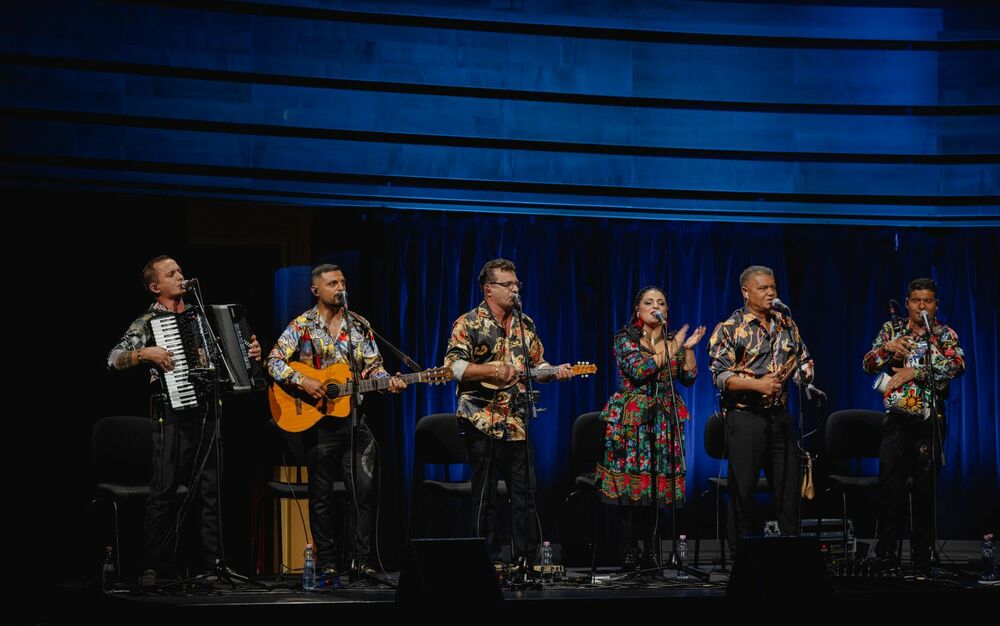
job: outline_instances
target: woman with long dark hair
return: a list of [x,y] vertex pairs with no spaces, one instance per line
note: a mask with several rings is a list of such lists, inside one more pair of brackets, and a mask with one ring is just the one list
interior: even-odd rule
[[[638,562],[638,538],[647,535],[651,514],[642,513],[683,501],[685,494],[684,425],[689,416],[687,409],[673,387],[675,380],[688,387],[694,382],[697,372],[694,349],[705,333],[705,326],[696,327],[689,336],[687,324],[676,331],[668,331],[669,310],[663,289],[650,285],[639,290],[633,301],[629,323],[615,334],[613,347],[618,367],[619,388],[609,399],[600,417],[606,422],[604,453],[596,469],[596,485],[603,502],[619,506],[624,548],[623,570],[634,570]],[[655,551],[647,549],[645,556],[652,557]]]

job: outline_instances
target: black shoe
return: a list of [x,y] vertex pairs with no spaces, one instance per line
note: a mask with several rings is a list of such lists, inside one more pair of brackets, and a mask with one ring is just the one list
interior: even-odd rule
[[200,580],[201,583],[209,585],[215,585],[219,580],[217,570],[213,568],[208,570],[201,575]]
[[900,566],[899,558],[895,555],[885,555],[872,557],[863,561],[863,572],[872,576],[886,576],[898,571]]
[[340,587],[341,579],[343,573],[334,567],[326,567],[317,574],[316,581],[316,588],[328,588],[335,589]]

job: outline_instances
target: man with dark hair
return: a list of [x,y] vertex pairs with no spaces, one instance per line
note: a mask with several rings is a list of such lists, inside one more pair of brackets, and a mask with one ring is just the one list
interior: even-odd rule
[[[163,373],[174,370],[174,353],[160,346],[150,345],[154,339],[150,321],[158,315],[170,313],[180,314],[188,310],[184,298],[187,291],[182,270],[175,260],[165,254],[148,261],[142,271],[143,288],[155,298],[148,310],[131,324],[125,334],[109,353],[107,363],[109,369],[123,370],[146,364],[150,367],[150,382],[159,385],[159,392],[154,394],[150,404],[154,424],[152,474],[144,521],[144,534],[146,567],[140,579],[142,586],[149,587],[156,585],[157,569],[165,565],[177,544],[174,504],[178,487],[184,484],[197,495],[202,545],[202,559],[207,570],[214,570],[219,553],[218,469],[216,463],[214,431],[203,428],[208,408],[173,409],[167,397]],[[260,347],[254,335],[248,353],[253,358],[260,359]],[[201,471],[198,487],[188,484],[199,466]]]
[[882,501],[876,550],[877,566],[884,568],[898,566],[897,543],[902,536],[906,507],[906,480],[912,475],[912,506],[911,561],[918,572],[927,573],[930,564],[933,534],[935,464],[939,462],[946,426],[944,406],[948,396],[950,381],[965,372],[964,354],[954,330],[936,319],[938,304],[936,283],[931,278],[919,278],[908,283],[907,320],[890,320],[883,325],[863,361],[863,367],[867,374],[881,374],[879,387],[887,414],[883,424],[880,450],[879,479]]
[[745,304],[715,328],[710,341],[710,367],[716,386],[720,389],[725,420],[729,455],[728,479],[731,493],[728,524],[728,541],[735,556],[741,539],[751,533],[753,496],[759,473],[763,468],[775,497],[780,532],[786,536],[798,534],[800,495],[800,466],[791,417],[787,409],[787,383],[796,372],[807,382],[813,379],[813,361],[793,319],[771,307],[777,296],[773,271],[768,267],[754,265],[741,272],[740,283]]
[[[304,433],[307,455],[310,529],[316,548],[317,568],[323,577],[335,577],[344,564],[339,561],[348,553],[339,546],[341,535],[335,529],[333,487],[338,475],[342,476],[352,506],[354,530],[352,573],[364,577],[378,575],[370,562],[371,517],[374,497],[374,472],[377,465],[376,444],[363,415],[356,431],[354,454],[352,459],[351,421],[326,415]],[[344,304],[346,279],[339,265],[323,264],[312,270],[311,292],[318,304],[290,322],[268,355],[267,366],[276,383],[298,390],[318,400],[325,396],[325,387],[320,380],[297,371],[288,364],[294,359],[316,370],[322,370],[339,363],[349,363],[352,357],[359,370],[359,379],[386,378],[390,376],[383,366],[382,358],[367,320],[351,310],[349,326]],[[401,377],[393,377],[388,383],[389,392],[397,393],[407,386]]]
[[478,280],[480,288],[483,289],[487,283],[496,280],[495,272],[516,273],[516,268],[513,262],[502,258],[498,258],[485,263],[479,274]]
[[[474,503],[473,518],[476,535],[486,537],[495,561],[500,557],[500,546],[496,536],[494,515],[498,488],[497,471],[506,482],[512,503],[514,558],[525,557],[531,560],[538,541],[534,498],[535,476],[529,460],[525,434],[524,407],[517,399],[527,390],[522,381],[528,369],[544,366],[544,348],[536,333],[535,322],[518,312],[523,322],[524,340],[515,317],[515,299],[519,297],[521,286],[513,263],[505,258],[486,262],[479,275],[479,283],[485,299],[474,309],[458,318],[454,323],[444,362],[451,368],[458,383],[458,413],[471,426],[465,429],[468,454],[473,473],[472,482]],[[568,364],[562,364],[553,375],[539,377],[539,382],[568,379],[573,375]],[[486,388],[483,383],[490,383],[494,388]]]

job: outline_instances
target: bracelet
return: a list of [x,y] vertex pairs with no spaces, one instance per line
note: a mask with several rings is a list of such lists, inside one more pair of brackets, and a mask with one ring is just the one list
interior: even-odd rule
[[499,373],[499,364],[495,364],[495,378],[498,382],[500,380]]

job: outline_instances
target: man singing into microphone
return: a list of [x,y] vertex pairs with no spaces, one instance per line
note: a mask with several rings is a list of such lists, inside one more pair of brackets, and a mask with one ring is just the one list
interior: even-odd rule
[[[350,574],[364,578],[378,575],[369,561],[375,470],[377,466],[375,443],[364,417],[356,431],[354,459],[351,454],[351,419],[325,416],[303,433],[309,477],[308,491],[310,528],[316,548],[318,573],[325,578],[336,576],[346,563],[340,561],[346,552],[339,549],[341,533],[337,532],[334,520],[334,482],[341,475],[351,502],[348,515],[354,520],[353,563]],[[268,370],[276,383],[296,388],[318,400],[323,398],[325,390],[320,380],[301,374],[287,364],[293,358],[317,370],[325,369],[337,363],[349,363],[350,347],[361,379],[386,378],[390,376],[383,367],[383,362],[368,322],[352,310],[350,326],[345,315],[346,279],[340,266],[323,263],[312,270],[311,292],[318,304],[290,322],[267,357]],[[393,377],[388,384],[389,392],[398,393],[407,386],[401,377]]]
[[740,283],[745,305],[716,327],[709,342],[710,367],[715,385],[720,389],[725,418],[729,457],[728,479],[731,493],[728,522],[728,541],[734,555],[738,552],[740,539],[751,533],[753,496],[760,470],[764,470],[774,494],[780,531],[784,536],[797,535],[800,498],[800,465],[790,415],[787,409],[787,383],[798,369],[803,383],[813,379],[813,361],[799,333],[799,329],[777,297],[773,270],[754,264],[740,274]]
[[[534,321],[517,311],[521,284],[517,278],[515,265],[507,259],[496,259],[485,263],[479,275],[479,284],[485,298],[476,308],[458,318],[454,323],[444,361],[453,371],[458,384],[458,414],[469,423],[465,431],[469,461],[472,467],[473,511],[474,532],[488,540],[494,560],[499,560],[500,547],[496,537],[494,514],[498,488],[497,471],[505,480],[511,495],[513,522],[514,559],[524,556],[531,560],[538,540],[534,501],[535,478],[525,439],[525,406],[516,400],[527,390],[522,381],[526,369],[545,366],[543,345],[537,335]],[[539,377],[538,382],[569,379],[572,374],[568,364],[562,364],[552,376]],[[479,383],[491,383],[495,389],[485,388]],[[523,492],[527,480],[528,493]]]
[[[900,563],[896,548],[904,527],[906,480],[912,474],[912,508],[911,560],[917,572],[928,573],[933,539],[934,465],[940,457],[941,446],[946,429],[944,403],[948,396],[950,381],[965,372],[964,354],[954,329],[935,320],[938,303],[936,283],[931,278],[918,278],[909,283],[906,304],[909,319],[885,322],[862,363],[867,374],[885,373],[888,379],[883,390],[883,403],[888,415],[883,423],[880,451],[879,476],[882,501],[876,555],[880,567],[893,567]],[[932,404],[935,414],[931,420]]]
[[[202,559],[207,571],[214,571],[219,552],[218,497],[218,474],[212,429],[203,429],[207,408],[173,409],[168,399],[163,373],[174,370],[176,354],[162,347],[153,345],[153,333],[150,322],[156,315],[170,313],[180,314],[187,310],[184,297],[193,281],[186,281],[178,263],[169,256],[162,255],[148,261],[141,273],[143,287],[155,299],[146,312],[132,323],[122,338],[109,353],[107,363],[109,369],[124,370],[146,364],[150,369],[150,383],[160,386],[149,403],[154,421],[153,438],[152,474],[144,521],[145,568],[139,583],[146,588],[156,586],[157,569],[166,569],[178,539],[175,518],[175,494],[181,484],[187,485],[197,467],[203,467],[196,500],[196,510],[200,511],[200,534],[202,542]],[[248,350],[250,357],[260,360],[261,349],[254,335]]]

